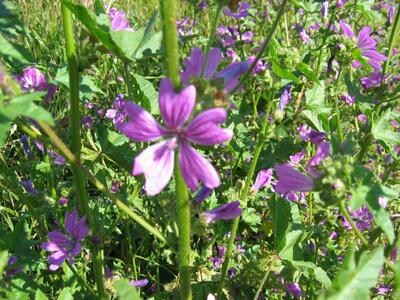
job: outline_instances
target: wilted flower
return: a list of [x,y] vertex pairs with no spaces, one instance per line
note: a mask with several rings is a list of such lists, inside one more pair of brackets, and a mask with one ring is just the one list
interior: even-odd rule
[[140,280],[132,280],[128,283],[132,286],[137,287],[142,287],[146,286],[149,282],[148,279],[142,279]]
[[17,76],[17,80],[20,82],[23,89],[26,90],[45,91],[48,87],[48,85],[44,74],[40,72],[41,71],[34,67],[27,67],[23,72],[23,76]]
[[293,167],[283,164],[279,165],[276,165],[275,168],[278,176],[278,180],[274,188],[277,193],[282,194],[293,192],[306,192],[311,191],[314,187],[313,180],[309,177],[296,170]]
[[[358,48],[361,52],[361,55],[367,60],[368,64],[376,70],[379,70],[381,67],[380,63],[388,58],[376,51],[376,42],[371,36],[371,31],[370,27],[366,26],[360,30],[357,39]],[[347,38],[356,38],[354,33],[350,26],[342,20],[340,20],[339,23],[342,30],[344,34]],[[353,64],[354,67],[358,67],[361,65],[359,61],[354,61]]]
[[216,208],[201,214],[201,218],[204,219],[207,224],[208,224],[217,220],[228,220],[233,219],[241,215],[242,211],[240,207],[240,202],[238,201],[234,201],[232,202],[226,203]]
[[194,143],[202,145],[212,145],[224,143],[233,136],[232,130],[219,128],[219,124],[225,121],[227,114],[223,108],[215,108],[204,111],[197,115],[185,126],[184,125],[189,119],[195,106],[196,92],[195,87],[191,85],[185,88],[180,93],[175,93],[172,83],[167,77],[160,82],[159,102],[160,112],[166,127],[161,126],[149,113],[134,103],[126,102],[125,109],[129,118],[129,122],[117,124],[117,128],[124,134],[134,141],[141,142],[155,141],[163,137],[168,137],[168,139],[151,146],[140,153],[135,159],[133,171],[133,175],[145,174],[145,190],[150,195],[156,195],[166,186],[172,176],[174,165],[174,156],[175,148],[179,149],[178,159],[183,178],[191,190],[197,190],[199,181],[205,186],[212,189],[220,185],[220,180],[217,172],[211,164],[189,144]]
[[54,252],[50,255],[48,260],[50,264],[49,269],[52,271],[56,271],[67,258],[70,264],[74,264],[74,259],[81,251],[81,241],[88,235],[89,229],[85,224],[86,220],[86,215],[79,219],[78,213],[75,209],[73,212],[66,212],[65,219],[65,229],[68,235],[64,235],[64,234],[57,230],[53,231],[48,234],[49,242],[45,242],[40,245],[45,251]]

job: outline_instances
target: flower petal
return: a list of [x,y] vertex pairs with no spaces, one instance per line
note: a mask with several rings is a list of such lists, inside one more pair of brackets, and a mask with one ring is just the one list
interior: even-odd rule
[[160,82],[159,101],[160,112],[163,119],[170,129],[177,129],[181,127],[189,118],[191,114],[195,104],[196,94],[196,88],[192,85],[188,86],[178,93],[175,93],[173,85],[170,79],[165,78]]
[[123,123],[119,123],[116,125],[117,129],[121,131],[125,135],[131,139],[138,142],[153,141],[158,139],[166,134],[167,130],[160,125],[153,117],[152,115],[145,110],[139,106],[132,102],[126,102],[124,106],[129,118],[129,122]]
[[75,229],[76,224],[77,226],[78,220],[78,213],[76,209],[75,210],[71,212],[67,211],[65,215],[65,230],[73,237],[74,237]]
[[358,48],[362,50],[375,49],[376,45],[376,41],[370,36],[371,32],[371,30],[368,26],[364,26],[360,31],[358,35]]
[[201,214],[202,218],[204,218],[205,222],[208,224],[214,221],[223,219],[224,220],[228,220],[233,219],[241,215],[242,211],[240,207],[240,202],[238,201],[234,201],[232,202],[226,203],[216,208]]
[[275,191],[280,194],[284,194],[292,191],[307,192],[312,190],[314,186],[312,179],[289,166],[281,164],[283,165],[277,165],[275,168],[279,179],[275,187]]
[[48,260],[51,268],[53,265],[53,269],[50,268],[52,271],[58,269],[59,266],[64,262],[67,257],[67,252],[62,251],[58,251],[56,252],[55,252],[49,256]]
[[133,171],[133,175],[137,175],[144,174],[145,178],[145,191],[150,195],[157,195],[167,184],[172,176],[174,165],[174,149],[176,146],[176,140],[171,139],[151,146],[141,152],[135,159]]
[[346,37],[351,38],[355,37],[355,35],[353,31],[349,25],[342,20],[339,20],[339,24],[343,32]]
[[205,111],[197,115],[189,124],[185,129],[184,133],[186,138],[190,140],[195,143],[203,145],[213,145],[222,143],[227,141],[232,138],[233,134],[232,130],[226,129],[221,128],[217,125],[225,121],[227,114],[225,110],[221,108],[214,108]]
[[220,184],[220,180],[217,172],[213,166],[199,153],[188,144],[186,143],[181,143],[180,147],[179,160],[179,164],[181,169],[182,175],[185,181],[189,188],[193,191],[197,190],[199,181],[203,182],[203,185],[211,189],[218,187]]
[[192,50],[190,58],[186,58],[183,63],[185,67],[185,71],[182,72],[181,75],[182,82],[186,85],[190,85],[190,79],[193,77],[200,77],[204,62],[204,56],[202,50],[199,48],[194,48]]
[[220,49],[218,48],[214,48],[210,50],[208,54],[207,65],[204,72],[204,78],[207,79],[211,78],[215,72],[222,58],[222,54]]

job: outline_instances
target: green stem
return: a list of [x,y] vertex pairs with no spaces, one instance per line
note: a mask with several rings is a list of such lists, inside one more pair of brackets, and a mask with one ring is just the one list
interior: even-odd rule
[[250,76],[253,70],[261,58],[265,51],[268,47],[271,40],[275,32],[281,18],[284,13],[285,6],[288,1],[289,0],[283,0],[282,4],[281,4],[275,20],[269,33],[266,39],[260,49],[256,57],[256,58],[250,67],[242,77],[242,78],[238,84],[234,87],[230,93],[231,94],[235,94],[244,83]]
[[[72,14],[68,8],[62,3],[62,10],[63,24],[65,40],[66,54],[68,65],[69,74],[70,94],[71,108],[70,113],[71,135],[71,144],[72,150],[76,157],[80,160],[81,148],[81,142],[80,129],[81,131],[80,112],[79,85],[79,78],[77,52],[74,39]],[[89,206],[85,178],[78,168],[74,165],[72,168],[75,188],[76,187],[78,199],[82,208],[87,216],[89,225],[92,231],[94,228],[94,222],[92,213]],[[105,299],[105,292],[103,278],[103,262],[101,258],[101,254],[95,246],[92,250],[94,272],[98,296],[101,299]]]
[[320,71],[320,68],[322,57],[324,46],[326,45],[326,41],[331,31],[330,28],[334,21],[336,14],[336,6],[334,6],[329,22],[326,28],[325,27],[325,32],[320,48],[321,46],[318,57],[316,70],[315,74],[317,74],[317,77]]
[[162,19],[163,41],[164,46],[165,50],[165,57],[166,63],[167,75],[172,81],[176,89],[178,89],[180,85],[180,72],[178,46],[178,36],[176,22],[176,0],[160,0],[160,6]]
[[[61,140],[58,136],[50,126],[43,122],[39,121],[39,125],[50,139],[52,143],[66,158],[72,165],[76,166],[85,177],[101,192],[111,199],[116,206],[125,213],[136,222],[156,237],[161,241],[165,243],[167,242],[165,238],[156,228],[151,225],[144,219],[140,216],[131,210],[125,203],[120,200],[116,194],[110,192],[103,183],[92,174],[68,148]],[[38,138],[35,134],[33,137]]]
[[129,62],[124,62],[124,80],[127,88],[128,96],[131,101],[135,100],[134,99],[132,87],[133,87],[130,80],[129,73]]
[[[266,136],[268,131],[269,125],[268,119],[272,103],[274,92],[272,92],[270,100],[263,120],[262,127],[259,134],[255,152],[249,171],[247,175],[244,187],[242,191],[241,196],[240,202],[242,207],[246,207],[248,193],[249,193],[255,170],[261,151],[266,141]],[[218,299],[222,299],[222,291],[225,284],[225,280],[229,264],[230,257],[233,251],[236,234],[240,220],[240,216],[235,218],[232,224],[230,237],[225,255],[221,273],[221,279],[218,292]]]
[[397,12],[395,17],[390,36],[389,40],[387,58],[383,66],[381,78],[382,81],[388,69],[392,52],[394,44],[395,38],[398,37],[398,33],[400,28],[400,3],[397,8]]
[[210,50],[211,46],[215,36],[215,33],[218,22],[219,17],[223,7],[222,5],[218,5],[218,7],[211,26],[209,38],[208,42],[205,49],[204,56],[205,54],[205,59],[204,63],[202,67],[202,77],[204,74],[205,70],[208,63],[208,54]]
[[[191,286],[190,261],[190,206],[187,188],[181,173],[178,162],[178,153],[175,154],[175,166],[174,171],[175,177],[177,209],[179,238],[179,251],[178,255],[179,269],[180,299],[184,300],[192,298]],[[180,86],[180,72],[178,46],[178,36],[176,24],[176,0],[161,0],[160,3],[162,20],[163,40],[166,54],[165,57],[166,61],[167,75],[172,81],[177,91]]]
[[175,170],[174,168],[175,176],[177,206],[178,226],[179,236],[179,252],[178,257],[180,273],[179,277],[180,291],[180,299],[192,299],[190,279],[191,278],[190,269],[190,236],[191,232],[190,227],[190,206],[187,188],[182,176],[181,173],[178,160],[178,153],[176,153],[175,158]]
[[354,222],[351,217],[345,206],[345,202],[343,200],[339,202],[339,207],[341,212],[345,217],[347,221],[348,221],[355,232],[356,234],[359,238],[364,246],[368,248],[369,244],[367,240],[359,230]]
[[264,275],[264,276],[261,282],[260,283],[256,293],[253,299],[256,300],[258,300],[260,294],[264,286],[266,281],[268,278],[270,271],[270,266],[268,266],[268,268]]
[[[334,97],[336,112],[336,117],[338,133],[338,138],[340,143],[344,142],[343,141],[343,131],[341,121],[341,116],[339,106],[339,97],[340,96],[336,95]],[[338,86],[341,76],[341,67],[338,72],[338,77],[336,80],[336,85],[335,90],[337,94],[338,91]]]
[[96,295],[95,291],[94,291],[82,277],[83,276],[80,276],[74,266],[69,263],[66,260],[66,265],[67,265],[78,280],[82,286],[84,286],[88,292],[89,292],[93,295]]

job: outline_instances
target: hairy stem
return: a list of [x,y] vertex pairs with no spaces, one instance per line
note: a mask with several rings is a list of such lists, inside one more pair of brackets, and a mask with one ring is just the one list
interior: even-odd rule
[[392,52],[393,50],[394,42],[396,38],[399,34],[400,24],[400,3],[397,8],[397,12],[395,17],[390,36],[389,40],[387,56],[387,60],[385,62],[383,66],[381,78],[382,81],[388,69]]
[[[178,256],[179,268],[180,299],[184,300],[192,298],[191,286],[190,257],[190,206],[187,187],[181,173],[178,161],[178,155],[176,152],[175,159],[175,166],[174,170],[175,178],[178,223],[179,237],[179,252]],[[178,47],[178,36],[176,24],[176,0],[161,0],[160,2],[162,21],[163,37],[163,41],[165,49],[165,54],[167,75],[172,81],[176,90],[179,90],[180,84],[180,73]]]
[[262,45],[256,57],[256,58],[250,67],[242,77],[242,78],[238,84],[234,87],[230,93],[231,94],[235,94],[241,86],[243,86],[244,82],[248,79],[256,65],[263,55],[265,51],[268,47],[271,40],[275,32],[281,18],[284,13],[285,6],[288,1],[289,0],[283,0],[282,4],[281,4],[275,20],[272,26],[266,39]]
[[[80,134],[81,126],[80,118],[79,77],[77,55],[77,51],[74,40],[72,15],[68,8],[62,3],[62,13],[66,52],[69,73],[70,93],[71,108],[70,113],[71,135],[71,144],[72,150],[75,156],[80,160],[81,148],[81,138]],[[86,182],[84,177],[80,170],[74,165],[72,169],[75,187],[76,187],[78,199],[82,208],[87,216],[90,228],[94,230],[94,225],[93,216],[89,206],[86,188]],[[98,295],[99,299],[106,299],[103,279],[103,262],[101,253],[96,247],[92,248],[94,272]]]
[[[269,125],[268,119],[274,93],[272,91],[270,100],[263,120],[262,127],[258,136],[258,138],[255,153],[248,173],[246,179],[244,187],[242,191],[240,201],[242,206],[245,207],[247,202],[248,195],[255,171],[256,166],[262,149],[266,141],[266,135],[268,131]],[[226,276],[229,265],[229,261],[234,247],[234,242],[236,234],[240,220],[240,216],[235,218],[232,224],[230,237],[225,255],[221,273],[221,279],[218,292],[218,299],[222,299],[222,291],[224,287],[225,283]]]

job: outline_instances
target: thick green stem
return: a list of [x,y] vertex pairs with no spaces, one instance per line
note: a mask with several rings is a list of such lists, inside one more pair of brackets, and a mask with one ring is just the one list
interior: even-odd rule
[[172,81],[176,89],[178,89],[180,85],[180,72],[178,46],[178,35],[176,23],[176,0],[160,0],[160,5],[162,20],[163,39],[163,43],[165,50],[165,57],[166,63],[167,75]]
[[397,12],[395,17],[390,36],[389,40],[387,58],[383,66],[381,77],[382,81],[388,69],[393,48],[396,37],[398,37],[400,28],[400,3],[397,8]]
[[190,225],[190,206],[187,188],[180,171],[178,160],[178,153],[175,154],[175,181],[176,187],[177,209],[178,222],[179,240],[179,265],[180,273],[179,277],[180,291],[180,299],[191,299],[191,287],[190,280],[191,276],[190,271],[190,238],[191,234]]
[[252,73],[253,69],[254,69],[258,62],[264,54],[265,50],[267,49],[275,31],[284,12],[285,7],[288,0],[283,0],[273,24],[266,39],[260,49],[256,57],[256,58],[250,67],[242,77],[242,78],[238,84],[231,90],[230,94],[235,94],[249,77]]
[[[268,130],[268,119],[274,93],[271,93],[271,98],[268,104],[267,110],[265,116],[263,120],[262,127],[259,134],[255,152],[249,171],[247,175],[244,187],[242,191],[240,201],[242,206],[245,207],[247,203],[247,199],[255,171],[256,166],[262,149],[266,141],[266,137]],[[225,280],[229,264],[230,257],[233,251],[236,234],[240,220],[240,216],[235,218],[232,224],[231,233],[226,252],[224,257],[224,261],[222,266],[220,286],[218,292],[218,299],[222,299],[222,291],[225,284]]]
[[[191,281],[190,266],[190,206],[189,202],[188,191],[180,170],[178,162],[178,153],[175,156],[175,167],[174,169],[175,175],[177,210],[179,237],[179,252],[178,256],[180,277],[179,275],[180,293],[180,299],[184,300],[192,298],[191,288],[190,279]],[[176,0],[160,0],[160,4],[162,20],[163,37],[163,41],[165,49],[165,55],[167,75],[172,81],[177,91],[180,87],[180,72],[178,46],[178,36],[176,24]]]
[[[80,133],[81,129],[80,114],[79,83],[79,77],[77,55],[73,32],[73,26],[72,15],[68,8],[62,3],[62,10],[63,24],[65,40],[66,54],[68,65],[69,74],[70,94],[71,108],[70,113],[71,135],[71,143],[72,151],[77,158],[80,159],[81,149],[81,138]],[[74,165],[72,168],[75,188],[76,187],[78,199],[83,210],[87,216],[89,225],[92,231],[94,228],[93,216],[89,206],[85,178],[78,168]],[[99,299],[105,299],[105,292],[103,278],[103,262],[101,258],[101,252],[95,247],[92,248],[94,272],[98,295]]]

